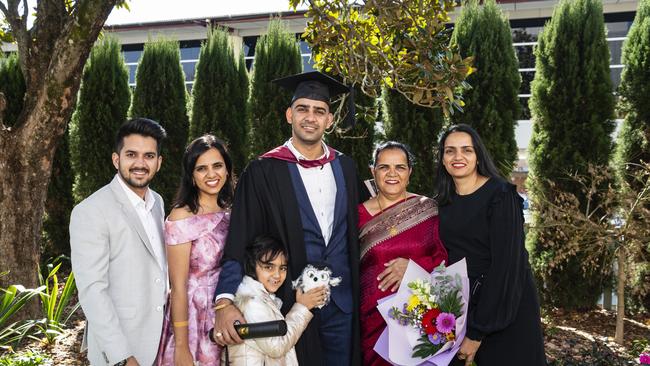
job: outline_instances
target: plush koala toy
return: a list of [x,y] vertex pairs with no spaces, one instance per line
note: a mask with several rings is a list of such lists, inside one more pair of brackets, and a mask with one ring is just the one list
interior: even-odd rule
[[300,288],[304,293],[314,288],[322,286],[326,286],[327,290],[327,296],[325,301],[322,305],[316,306],[320,309],[328,304],[330,300],[330,291],[331,287],[339,285],[341,281],[341,277],[336,277],[332,278],[332,272],[328,267],[324,266],[319,268],[309,263],[303,270],[301,275],[294,281],[292,281],[293,289]]

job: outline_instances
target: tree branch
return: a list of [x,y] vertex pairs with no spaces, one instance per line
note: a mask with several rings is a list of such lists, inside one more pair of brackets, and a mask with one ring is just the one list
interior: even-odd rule
[[28,53],[31,43],[31,38],[27,29],[28,2],[24,0],[23,16],[20,16],[18,10],[19,0],[7,0],[7,8],[0,1],[0,9],[4,15],[10,27],[17,44],[21,70],[25,76],[27,83],[28,75]]
[[23,10],[23,18],[26,24],[29,13],[29,9],[28,0],[23,0],[24,5]]
[[8,15],[8,10],[4,4],[5,3],[0,2],[0,12],[2,12],[6,18],[10,17]]

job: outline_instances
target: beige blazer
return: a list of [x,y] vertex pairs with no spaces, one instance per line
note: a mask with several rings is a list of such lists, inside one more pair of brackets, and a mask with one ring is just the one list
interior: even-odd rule
[[[151,243],[139,218],[116,176],[112,181],[76,206],[72,211],[70,225],[71,260],[80,302],[87,320],[84,342],[88,349],[88,359],[93,366],[112,365],[130,356],[134,356],[142,366],[154,364],[160,339],[166,296],[166,259],[159,265],[153,250],[153,245],[160,246],[160,252],[165,253],[164,243]],[[153,211],[161,239],[163,235],[164,207],[162,197],[153,191],[156,200]]]

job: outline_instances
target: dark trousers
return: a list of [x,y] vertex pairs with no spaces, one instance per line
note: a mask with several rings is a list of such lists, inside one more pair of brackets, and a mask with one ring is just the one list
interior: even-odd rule
[[345,366],[350,365],[351,361],[352,325],[352,313],[346,314],[332,301],[326,306],[320,310],[319,314],[320,320],[319,333],[321,344],[324,366]]

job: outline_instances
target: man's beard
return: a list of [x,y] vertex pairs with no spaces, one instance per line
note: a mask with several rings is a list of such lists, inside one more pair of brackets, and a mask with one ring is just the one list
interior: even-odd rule
[[[155,175],[148,176],[148,179],[147,179],[143,181],[137,181],[129,177],[124,175],[121,169],[120,168],[119,173],[124,182],[128,185],[134,188],[146,188],[152,180],[154,176]],[[150,172],[147,168],[147,174]],[[131,169],[128,171],[130,174]]]

